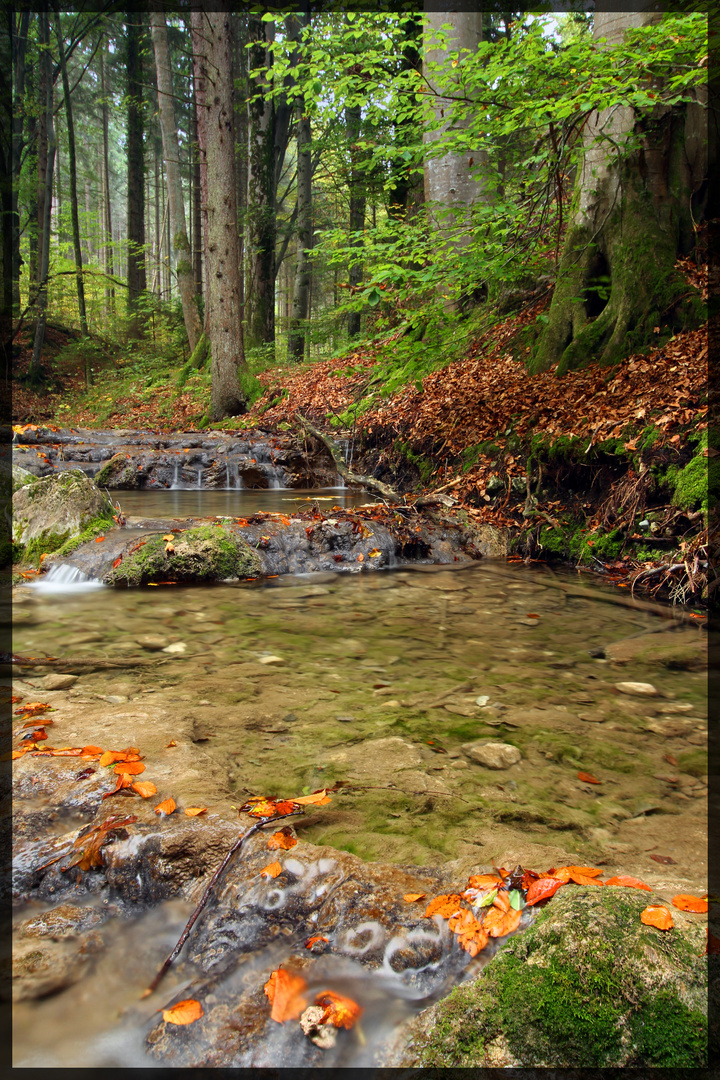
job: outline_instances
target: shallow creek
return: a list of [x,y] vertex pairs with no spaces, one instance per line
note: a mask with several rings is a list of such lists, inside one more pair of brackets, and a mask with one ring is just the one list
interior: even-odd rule
[[[47,593],[27,587],[19,591],[13,648],[17,654],[129,659],[128,668],[81,673],[71,689],[49,693],[39,688],[40,673],[27,672],[16,684],[57,708],[48,741],[57,746],[102,743],[103,724],[148,755],[169,760],[167,729],[196,760],[196,799],[186,778],[184,805],[238,806],[251,794],[294,796],[343,780],[352,785],[297,824],[300,839],[403,867],[479,867],[520,862],[541,871],[565,859],[638,875],[659,889],[668,880],[704,891],[706,867],[706,673],[660,665],[636,645],[691,631],[670,613],[618,605],[619,594],[586,577],[535,567],[483,561],[454,570],[420,565],[385,572],[311,575],[252,584]],[[16,1005],[16,1066],[161,1065],[142,1048],[145,1034],[156,1021],[149,1006],[130,1025],[122,1018],[176,939],[191,907],[173,900],[135,918],[112,918],[103,930],[105,949],[82,979],[61,993]],[[370,979],[346,955],[342,987],[356,981],[375,1040],[420,1004],[404,984]],[[518,763],[495,770],[474,761],[468,743],[499,742],[520,750]],[[247,1064],[280,1064],[284,1056],[269,1043]],[[51,905],[37,901],[17,911],[18,922],[33,917]],[[623,693],[621,683],[651,683],[655,694]],[[363,1064],[366,1052],[356,1040],[352,1057],[325,1063]],[[173,973],[161,1001],[183,988],[181,975]],[[131,664],[137,656],[161,660],[156,666]],[[137,513],[128,493],[122,493],[125,513]],[[173,513],[150,506],[142,494],[143,513]],[[582,782],[577,773],[589,773],[601,783]],[[174,793],[169,780],[158,794]]]

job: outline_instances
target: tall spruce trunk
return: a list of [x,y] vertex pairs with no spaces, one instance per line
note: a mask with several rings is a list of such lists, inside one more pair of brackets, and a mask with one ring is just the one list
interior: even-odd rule
[[[192,18],[194,59],[197,85],[202,87],[203,100],[198,100],[198,128],[201,176],[204,168],[208,202],[206,235],[207,285],[205,300],[211,363],[211,419],[217,420],[245,412],[247,407],[240,380],[246,372],[243,337],[236,190],[230,14],[221,12],[194,12]],[[204,92],[209,82],[213,92]]]
[[138,309],[140,299],[147,287],[145,250],[144,211],[144,122],[142,104],[142,60],[140,52],[142,24],[138,21],[141,17],[129,12],[126,16],[127,44],[127,95],[128,99],[127,134],[127,269],[129,337],[141,337],[143,330]]
[[[56,18],[56,32],[63,89],[68,142],[72,236],[76,275],[79,319],[83,336],[88,336],[88,329],[85,300],[81,243],[78,208],[76,154],[73,112],[59,9],[57,2],[55,6]],[[87,386],[92,382],[92,371],[87,353],[85,376]]]
[[[350,155],[350,191],[349,226],[352,246],[358,249],[358,256],[353,258],[349,268],[349,283],[351,292],[359,286],[362,281],[363,269],[360,253],[363,246],[362,235],[364,227],[366,207],[366,199],[363,173],[360,169],[360,152],[357,145],[360,136],[361,114],[361,106],[358,104],[346,107],[345,113]],[[360,334],[361,326],[361,311],[353,311],[348,314],[348,337],[352,338]]]
[[312,171],[311,148],[311,124],[309,115],[304,113],[300,102],[297,132],[297,249],[288,345],[288,357],[300,363],[304,359],[309,309],[311,278],[310,253],[312,246]]
[[186,224],[184,203],[179,162],[179,143],[173,101],[172,77],[169,62],[166,22],[163,14],[153,10],[149,15],[156,62],[158,97],[163,148],[167,174],[170,228],[173,250],[176,257],[176,272],[190,352],[194,352],[202,331],[196,299],[193,268]]
[[253,95],[248,104],[248,189],[247,212],[250,271],[250,285],[246,298],[248,341],[251,346],[275,343],[275,258],[276,236],[275,175],[275,124],[276,116],[274,98],[264,93],[270,81],[271,54],[267,46],[266,34],[272,35],[271,24],[262,22],[259,15],[250,14],[250,40],[255,43],[250,52],[249,66],[263,71],[251,88]]
[[[104,250],[104,257],[105,273],[111,280],[114,276],[114,269],[112,221],[112,215],[110,190],[109,153],[109,126],[108,91],[104,59],[104,47],[100,49],[100,67],[102,102],[103,160],[104,210],[103,230],[105,235]],[[112,282],[108,282],[105,291],[106,303],[110,316],[114,315],[115,309],[115,290]]]
[[53,85],[49,44],[49,21],[47,12],[42,12],[39,17],[40,21],[40,36],[42,43],[47,47],[43,50],[44,84],[46,93],[45,108],[45,127],[47,135],[47,153],[45,175],[45,187],[43,205],[44,210],[40,267],[40,287],[36,305],[38,314],[35,331],[32,356],[28,375],[31,383],[40,382],[42,352],[45,335],[48,290],[47,281],[49,270],[49,257],[52,211],[52,195],[55,152],[55,134],[53,118]]
[[[29,12],[23,12],[20,18],[17,36],[13,35],[12,48],[13,71],[12,82],[14,94],[11,125],[11,163],[13,180],[11,187],[11,215],[10,224],[12,240],[12,308],[14,313],[20,315],[20,273],[21,265],[20,242],[20,221],[18,205],[19,184],[24,146],[24,120],[26,61],[29,20]],[[15,20],[15,12],[11,9],[2,18]]]
[[201,185],[200,166],[198,142],[197,101],[193,87],[192,146],[192,175],[193,181],[192,188],[193,196],[192,200],[193,234],[193,270],[196,294],[201,297],[203,293],[202,258]]
[[[701,218],[707,160],[703,127],[703,98],[681,107],[657,107],[639,114],[627,106],[591,114],[584,135],[584,157],[576,179],[573,214],[566,236],[547,322],[529,366],[535,372],[557,364],[557,374],[585,366],[592,361],[607,365],[658,339],[656,328],[677,331],[702,319],[699,298],[688,298],[688,285],[673,268],[678,253],[690,250],[693,242],[692,213]],[[594,39],[606,38],[609,46],[622,41],[627,30],[661,20],[659,13],[595,12]]]

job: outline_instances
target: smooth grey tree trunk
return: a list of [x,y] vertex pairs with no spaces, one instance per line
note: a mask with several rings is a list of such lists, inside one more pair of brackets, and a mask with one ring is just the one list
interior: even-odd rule
[[310,254],[312,246],[312,169],[311,146],[311,124],[309,115],[303,113],[300,105],[297,132],[297,224],[298,230],[296,260],[288,344],[288,357],[298,363],[304,359],[309,310],[311,279]]
[[176,271],[190,353],[194,351],[202,331],[196,299],[193,268],[187,231],[179,161],[179,144],[173,102],[172,78],[169,62],[166,24],[164,15],[153,10],[150,14],[151,33],[155,52],[160,123],[167,176],[170,226],[173,250],[177,258]]
[[45,334],[47,307],[47,279],[49,271],[49,256],[52,212],[52,195],[55,152],[55,134],[53,118],[53,86],[49,45],[49,21],[47,13],[43,11],[40,15],[40,34],[42,42],[49,47],[44,50],[43,63],[45,77],[43,83],[46,92],[45,111],[45,128],[47,135],[47,150],[43,207],[44,212],[40,266],[40,289],[37,302],[38,315],[35,332],[32,357],[29,372],[30,383],[37,383],[40,379],[42,352]]
[[141,46],[141,25],[138,14],[128,13],[126,17],[127,47],[127,198],[127,269],[129,336],[140,337],[143,331],[138,310],[140,298],[147,288],[144,218],[144,125],[142,105],[143,81]]
[[217,420],[245,412],[247,407],[240,380],[246,371],[243,338],[236,188],[230,15],[222,12],[199,12],[192,15],[194,61],[203,86],[211,85],[212,89],[204,94],[204,103],[198,102],[198,128],[201,169],[204,162],[207,193],[207,289],[205,299],[211,360],[211,419]]
[[[359,254],[362,250],[362,233],[364,228],[366,208],[366,200],[364,178],[359,166],[359,151],[357,145],[360,136],[361,116],[361,105],[346,106],[345,112],[350,158],[350,189],[349,226],[352,246],[358,249]],[[348,277],[351,292],[359,286],[362,280],[363,268],[360,253],[350,264]],[[348,314],[348,338],[359,336],[361,328],[361,311],[353,311]]]
[[[103,228],[105,236],[104,251],[105,272],[109,278],[114,278],[114,260],[112,238],[112,214],[110,190],[109,153],[109,119],[108,98],[109,90],[107,85],[104,58],[104,48],[100,49],[100,67],[102,102],[103,154],[104,214]],[[115,290],[112,282],[107,283],[105,293],[107,307],[110,315],[114,315],[115,309]]]

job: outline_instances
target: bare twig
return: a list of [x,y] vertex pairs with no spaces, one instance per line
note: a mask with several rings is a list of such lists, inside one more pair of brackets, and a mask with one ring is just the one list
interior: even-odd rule
[[355,473],[349,469],[345,463],[343,454],[336,442],[311,424],[303,415],[296,411],[296,418],[303,428],[322,442],[330,452],[338,472],[347,482],[358,484],[378,491],[386,498],[397,503],[402,502],[403,498],[387,485],[373,477]]

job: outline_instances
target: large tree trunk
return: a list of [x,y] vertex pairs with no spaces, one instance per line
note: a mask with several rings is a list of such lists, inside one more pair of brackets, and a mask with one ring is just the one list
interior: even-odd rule
[[172,77],[169,62],[166,24],[163,14],[153,10],[150,14],[151,31],[156,59],[157,83],[163,150],[167,173],[170,227],[173,249],[176,256],[176,272],[190,352],[194,351],[202,331],[195,294],[194,277],[190,246],[187,233],[179,160],[179,143],[173,104]]
[[[611,364],[657,338],[657,327],[677,331],[698,318],[697,303],[688,303],[687,284],[673,268],[678,252],[691,249],[693,235],[691,209],[693,195],[699,195],[707,164],[702,138],[697,137],[703,111],[700,102],[679,108],[662,107],[639,114],[629,106],[592,113],[584,135],[584,158],[576,179],[573,216],[566,236],[548,321],[529,367],[538,372],[558,363],[557,374],[592,363]],[[663,16],[650,12],[596,12],[594,26],[594,39],[606,38],[609,45],[621,42],[626,30],[659,21]]]
[[140,52],[141,36],[140,16],[129,12],[126,17],[127,39],[127,82],[128,104],[127,127],[127,238],[128,244],[127,269],[129,336],[140,337],[142,330],[138,309],[139,299],[147,287],[145,258],[144,203],[144,125],[142,107],[142,60]]
[[40,264],[40,289],[37,302],[38,315],[35,332],[32,357],[29,372],[29,379],[33,384],[40,380],[42,352],[45,334],[47,303],[47,280],[49,269],[49,258],[52,206],[52,194],[55,153],[55,135],[53,119],[53,85],[49,47],[49,21],[47,13],[40,13],[40,37],[44,47],[42,59],[44,74],[43,84],[46,90],[45,111],[45,124],[47,135],[47,154],[45,175],[44,210],[42,237],[42,252]]
[[292,310],[289,329],[288,355],[293,361],[302,362],[305,354],[305,343],[309,313],[311,270],[309,257],[312,244],[312,171],[311,148],[311,123],[309,115],[304,114],[300,104],[297,137],[297,216],[298,226],[296,270],[293,287]]
[[[366,205],[365,178],[359,166],[360,153],[357,144],[360,136],[361,116],[361,108],[359,104],[346,107],[345,112],[350,158],[350,189],[349,226],[352,246],[356,247],[360,253],[363,247],[362,236],[365,220]],[[358,287],[362,280],[363,269],[360,254],[350,265],[348,278],[351,291]],[[353,311],[348,314],[348,338],[359,336],[361,328],[361,311]]]
[[[56,31],[63,88],[68,140],[72,234],[74,257],[76,272],[76,284],[80,325],[83,336],[88,336],[88,329],[84,291],[83,268],[78,208],[77,187],[76,153],[72,105],[65,53],[64,41],[59,10],[59,5],[55,2],[56,20]],[[89,353],[86,362],[86,384],[90,385],[92,381]]]
[[272,35],[272,24],[262,22],[259,15],[250,14],[250,40],[256,42],[250,52],[250,67],[264,70],[252,88],[254,99],[249,102],[248,199],[247,219],[249,228],[250,285],[246,299],[248,338],[251,345],[273,344],[275,337],[275,249],[276,245],[275,168],[275,125],[276,115],[274,99],[263,93],[269,81],[269,68],[272,58],[267,46],[266,35]]
[[[208,196],[207,211],[207,289],[205,299],[211,359],[211,418],[216,420],[246,412],[246,404],[239,377],[245,372],[242,319],[236,193],[230,15],[220,12],[196,12],[192,16],[194,61],[203,86],[212,79],[212,92],[205,94],[204,104],[198,101],[201,172],[204,163]],[[200,122],[200,111],[205,113],[204,122]]]

